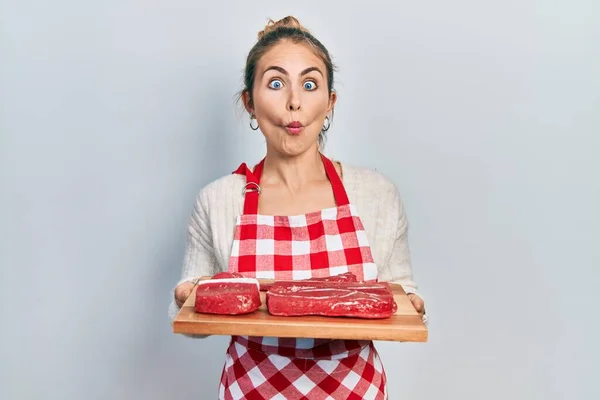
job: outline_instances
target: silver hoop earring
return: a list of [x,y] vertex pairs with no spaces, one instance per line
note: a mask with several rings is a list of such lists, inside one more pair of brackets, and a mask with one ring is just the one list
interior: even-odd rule
[[255,131],[258,130],[259,126],[258,125],[258,121],[255,128],[252,124],[253,119],[254,120],[256,120],[256,119],[253,113],[250,116],[250,122],[249,124],[251,129]]
[[326,120],[326,126],[324,123],[322,130],[324,132],[328,131],[330,127],[331,124],[330,121],[329,117],[327,115]]

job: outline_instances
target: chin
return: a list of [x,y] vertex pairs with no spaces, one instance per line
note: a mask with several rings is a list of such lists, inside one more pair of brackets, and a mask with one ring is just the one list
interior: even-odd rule
[[267,146],[270,150],[286,157],[291,157],[298,156],[310,151],[318,151],[318,131],[316,135],[303,129],[299,134],[292,134],[285,130],[278,132],[273,132],[269,135],[265,135]]
[[304,154],[307,150],[308,152],[309,148],[303,148],[305,147],[301,148],[290,148],[276,149],[282,156],[291,157],[295,157]]
[[305,137],[304,140],[284,140],[277,146],[273,146],[276,151],[282,155],[290,157],[298,156],[310,151],[318,150],[317,140],[311,141],[307,141]]

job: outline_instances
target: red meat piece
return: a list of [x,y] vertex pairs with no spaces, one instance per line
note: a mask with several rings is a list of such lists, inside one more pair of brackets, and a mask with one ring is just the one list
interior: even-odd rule
[[386,282],[371,283],[349,282],[334,282],[294,281],[292,282],[277,282],[266,292],[267,308],[272,315],[289,316],[318,315],[332,317],[350,317],[372,319],[388,318],[397,311],[397,305],[394,299],[391,289]]
[[195,311],[201,313],[234,315],[247,314],[255,311],[259,308],[261,304],[258,280],[251,278],[226,278],[222,279],[213,279],[200,281],[196,290],[195,307]]
[[241,278],[245,277],[240,273],[236,272],[231,273],[231,272],[224,271],[226,272],[220,272],[216,274],[211,278],[214,279],[220,279],[237,278]]
[[[357,282],[357,276],[351,272],[347,272],[342,274],[332,276],[313,278],[309,278],[301,280],[291,281],[285,280],[287,281],[275,281],[278,282]],[[260,289],[262,291],[268,291],[272,287],[275,282],[261,282]]]

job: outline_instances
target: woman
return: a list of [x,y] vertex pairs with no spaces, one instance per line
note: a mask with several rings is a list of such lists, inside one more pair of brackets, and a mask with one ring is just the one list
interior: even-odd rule
[[[194,279],[199,276],[211,276],[222,271],[239,272],[248,277],[279,279],[300,279],[333,275],[350,271],[365,280],[393,281],[402,284],[417,310],[424,316],[424,305],[413,282],[407,240],[407,220],[395,185],[378,173],[329,160],[320,150],[336,101],[336,94],[333,88],[333,66],[327,49],[291,16],[272,23],[258,34],[258,41],[248,55],[242,99],[249,116],[252,130],[260,129],[266,139],[266,157],[252,169],[243,164],[232,174],[210,183],[198,195],[190,226],[182,280],[175,288],[171,314],[172,318],[192,291]],[[219,389],[219,399],[263,398],[308,399],[387,399],[385,373],[379,356],[371,341],[292,339],[234,336],[228,348]]]

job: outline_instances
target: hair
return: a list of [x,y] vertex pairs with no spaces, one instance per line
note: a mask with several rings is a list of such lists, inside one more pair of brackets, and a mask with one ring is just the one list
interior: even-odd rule
[[[293,43],[303,43],[309,45],[317,56],[324,62],[326,68],[328,89],[329,95],[333,93],[334,73],[335,67],[332,61],[329,53],[325,46],[317,39],[293,16],[288,16],[276,21],[270,19],[264,29],[258,33],[257,42],[251,49],[247,57],[244,76],[244,87],[240,94],[248,93],[250,106],[253,104],[253,92],[257,65],[262,56],[273,47],[283,41],[290,41]],[[319,145],[323,147],[326,132],[323,129],[318,136]]]

